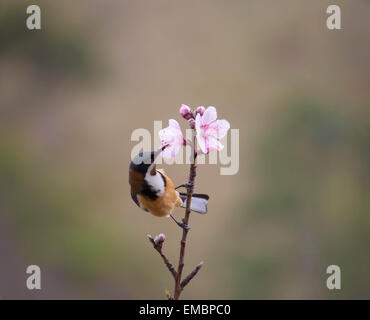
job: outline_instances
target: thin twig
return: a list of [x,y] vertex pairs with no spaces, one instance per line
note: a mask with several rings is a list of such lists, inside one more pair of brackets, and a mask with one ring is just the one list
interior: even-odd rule
[[181,289],[183,290],[183,289],[193,278],[198,272],[201,268],[203,264],[203,262],[200,262],[190,274],[182,281],[180,285],[181,285]]
[[168,269],[176,280],[176,274],[177,274],[175,269],[166,256],[163,252],[162,249],[162,245],[157,245],[151,235],[148,235],[149,242],[150,241],[153,245],[154,249],[159,253]]

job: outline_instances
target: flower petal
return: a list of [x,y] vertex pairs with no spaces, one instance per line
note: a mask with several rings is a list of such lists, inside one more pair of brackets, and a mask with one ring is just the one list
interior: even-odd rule
[[202,117],[202,120],[203,124],[209,124],[217,119],[217,112],[215,107],[211,106],[209,106],[205,111]]
[[184,144],[184,140],[180,126],[176,120],[170,119],[169,122],[169,126],[159,131],[159,135],[162,145],[162,146],[167,145],[166,149],[162,152],[162,156],[165,158],[174,158]]
[[227,133],[227,132],[230,128],[230,123],[226,120],[217,120],[210,124],[207,129],[206,132],[207,135],[210,135],[218,139],[220,139],[224,137]]
[[162,152],[162,157],[165,158],[173,158],[175,155],[175,151],[172,145],[168,147],[163,151]]
[[159,131],[159,136],[162,143],[162,144],[164,143],[169,144],[173,143],[176,134],[175,131],[168,127]]
[[172,119],[169,119],[169,127],[175,129],[179,131],[181,131],[181,128],[179,124],[176,120]]
[[174,158],[180,150],[182,146],[182,144],[174,143],[172,144],[170,144],[166,149],[162,151],[162,157],[165,158]]
[[162,150],[162,157],[165,158],[173,158],[172,153],[172,149],[171,147],[167,147],[163,152]]
[[208,151],[207,153],[211,151],[216,150],[221,151],[224,147],[222,143],[221,145],[221,142],[215,138],[211,136],[207,136],[206,143],[207,151]]
[[195,123],[195,127],[197,132],[200,132],[201,130],[202,120],[202,116],[199,114],[196,115]]
[[206,143],[206,139],[202,132],[203,131],[197,131],[197,141],[200,148],[203,153],[207,153]]

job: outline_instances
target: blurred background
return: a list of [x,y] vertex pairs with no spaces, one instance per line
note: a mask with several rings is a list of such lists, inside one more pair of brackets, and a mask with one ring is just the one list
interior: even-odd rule
[[[5,299],[165,299],[165,289],[173,290],[173,279],[145,236],[162,232],[167,236],[164,250],[175,265],[178,261],[180,230],[172,221],[148,216],[133,203],[129,195],[128,171],[131,149],[137,143],[130,141],[132,131],[139,127],[153,131],[153,121],[175,118],[186,128],[177,111],[183,102],[191,107],[216,105],[220,118],[228,119],[233,129],[240,129],[240,169],[236,176],[220,176],[219,165],[199,165],[196,191],[210,194],[209,215],[191,215],[185,266],[185,275],[202,260],[205,265],[181,296],[190,299],[366,299],[370,299],[370,108],[370,34],[370,1],[281,0],[187,1],[100,1],[96,0],[32,1],[41,7],[41,31],[28,31],[25,24],[29,2],[1,0],[0,8],[0,298]],[[331,31],[326,28],[326,9],[329,4],[339,4],[342,10],[342,30]],[[41,267],[43,290],[26,290],[26,267],[32,263]],[[326,267],[333,264],[340,266],[342,274],[342,290],[326,289]],[[187,165],[162,165],[177,185],[184,182],[188,174]],[[183,216],[183,210],[177,210],[175,216]]]

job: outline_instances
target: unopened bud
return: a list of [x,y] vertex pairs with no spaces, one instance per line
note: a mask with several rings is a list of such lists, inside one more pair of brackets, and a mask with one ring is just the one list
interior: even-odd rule
[[195,115],[200,114],[201,116],[203,115],[205,111],[205,107],[203,106],[199,106],[195,111]]
[[192,118],[188,120],[189,125],[192,130],[193,128],[194,130],[195,126],[196,121]]
[[165,234],[162,233],[158,235],[154,238],[154,243],[157,245],[162,245],[166,238]]
[[187,105],[183,104],[182,105],[180,109],[180,112],[181,116],[187,120],[191,119],[193,117],[191,109]]

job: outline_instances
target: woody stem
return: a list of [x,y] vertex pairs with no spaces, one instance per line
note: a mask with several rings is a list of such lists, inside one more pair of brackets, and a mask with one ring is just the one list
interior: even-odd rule
[[[190,216],[191,209],[191,203],[194,186],[194,182],[196,177],[196,158],[197,154],[195,149],[196,141],[195,135],[193,138],[192,149],[193,157],[192,162],[190,166],[190,170],[187,187],[187,194],[185,214],[183,221],[184,225],[188,225]],[[178,268],[175,279],[174,300],[178,300],[182,291],[183,287],[181,285],[181,279],[184,266],[184,259],[185,255],[186,241],[189,229],[183,228],[182,238],[180,244],[180,251]]]
[[162,249],[162,245],[156,244],[154,240],[151,235],[148,235],[148,238],[151,243],[152,243],[154,248],[160,255],[168,269],[171,273],[176,280],[176,271],[175,269],[167,257],[163,252]]

